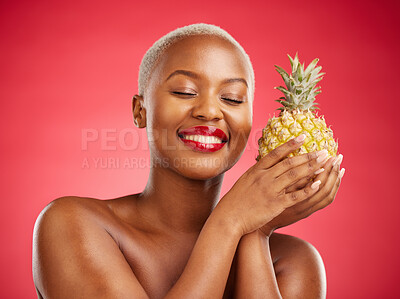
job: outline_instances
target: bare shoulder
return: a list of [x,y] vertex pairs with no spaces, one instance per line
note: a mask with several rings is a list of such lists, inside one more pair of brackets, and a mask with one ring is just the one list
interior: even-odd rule
[[[120,198],[105,200],[87,197],[69,196],[65,196],[56,199],[49,203],[41,212],[37,218],[34,230],[34,237],[38,237],[37,233],[49,230],[54,230],[54,227],[73,230],[76,229],[95,227],[106,229],[115,221],[119,220],[115,213],[114,208],[115,204]],[[80,233],[80,231],[76,231],[76,233]]]
[[[47,205],[39,215],[35,224],[33,239],[33,275],[35,286],[43,297],[66,298],[84,297],[89,298],[102,298],[110,294],[120,294],[119,298],[124,298],[128,290],[117,289],[121,282],[134,286],[138,283],[120,251],[117,243],[108,232],[106,224],[112,221],[113,213],[106,201],[91,198],[73,197],[69,196],[58,198]],[[72,286],[85,285],[84,289],[75,288]],[[119,277],[119,281],[115,278]]]
[[308,258],[315,259],[319,261],[323,261],[319,253],[315,247],[310,243],[304,240],[297,237],[285,234],[273,233],[270,238],[271,251],[273,251],[278,258],[284,256],[304,256]]
[[273,233],[270,238],[271,255],[274,262],[274,266],[278,282],[284,298],[300,297],[301,298],[326,298],[326,279],[325,268],[321,256],[315,247],[308,242],[299,238],[285,234]]
[[57,214],[57,216],[69,215],[70,216],[74,213],[82,212],[87,213],[91,211],[94,212],[106,211],[106,204],[104,204],[102,200],[94,198],[73,196],[65,196],[56,199],[49,203],[42,211],[39,215],[37,219],[37,224],[44,219],[42,218],[48,218],[53,216],[53,214]]
[[[61,242],[67,238],[72,237],[76,238],[85,234],[86,230],[91,230],[97,227],[101,226],[102,221],[98,221],[99,219],[104,218],[106,214],[110,214],[110,211],[105,204],[100,201],[99,199],[73,196],[64,196],[56,199],[49,203],[40,213],[35,223],[33,236],[34,248],[39,245],[38,242],[44,240],[54,242]],[[64,238],[59,238],[61,234]]]

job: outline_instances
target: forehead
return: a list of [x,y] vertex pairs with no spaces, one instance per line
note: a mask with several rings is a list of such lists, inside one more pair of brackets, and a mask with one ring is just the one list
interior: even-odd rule
[[159,60],[155,69],[160,76],[166,76],[171,72],[177,69],[186,69],[201,73],[207,76],[216,77],[245,77],[248,82],[250,82],[250,67],[247,63],[245,58],[239,49],[229,41],[217,36],[200,35],[198,36],[190,36],[176,42],[165,50]]

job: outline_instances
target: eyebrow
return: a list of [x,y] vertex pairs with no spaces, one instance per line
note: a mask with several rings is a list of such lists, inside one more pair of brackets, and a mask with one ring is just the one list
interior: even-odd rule
[[199,79],[201,77],[195,73],[190,71],[184,70],[177,70],[173,72],[167,77],[168,78],[164,81],[167,81],[172,77],[176,75],[180,75],[179,74],[187,76],[195,79]]
[[[193,72],[185,70],[176,70],[169,75],[165,81],[167,81],[172,77],[179,74],[184,75],[190,77],[194,79],[199,79],[200,77],[199,75]],[[237,82],[241,82],[246,85],[247,88],[248,86],[248,84],[246,80],[242,78],[231,78],[224,80],[222,83],[224,84]]]
[[240,82],[244,83],[246,86],[247,88],[248,86],[247,81],[245,79],[241,78],[229,78],[231,79],[227,79],[223,81],[223,84],[229,83]]

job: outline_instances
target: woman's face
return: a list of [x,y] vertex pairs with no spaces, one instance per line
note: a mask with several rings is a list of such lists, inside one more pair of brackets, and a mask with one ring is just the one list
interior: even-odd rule
[[183,175],[195,179],[207,179],[222,174],[236,163],[245,148],[252,124],[252,106],[250,69],[241,53],[230,43],[220,38],[211,36],[192,36],[177,42],[165,51],[153,71],[144,96],[144,105],[146,109],[147,129],[153,166],[166,166]]

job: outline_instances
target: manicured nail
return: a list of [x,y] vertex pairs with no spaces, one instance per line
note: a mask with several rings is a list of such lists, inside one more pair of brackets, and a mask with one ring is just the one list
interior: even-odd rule
[[323,168],[321,168],[313,173],[316,175],[317,175],[321,173],[326,169]]
[[305,134],[302,134],[297,137],[295,139],[296,142],[300,142],[304,141],[306,137]]
[[321,182],[322,181],[318,180],[311,185],[311,189],[315,189],[314,190],[318,188],[321,183]]
[[338,176],[340,180],[342,178],[345,172],[345,168],[342,168],[340,171]]
[[325,149],[323,150],[322,150],[318,152],[317,153],[318,158],[317,158],[316,162],[319,163],[323,162],[325,159],[326,161],[326,159],[328,155],[328,151]]
[[341,153],[338,157],[337,156],[335,160],[332,165],[332,166],[336,166],[334,165],[338,164],[340,165],[343,159],[343,155]]

